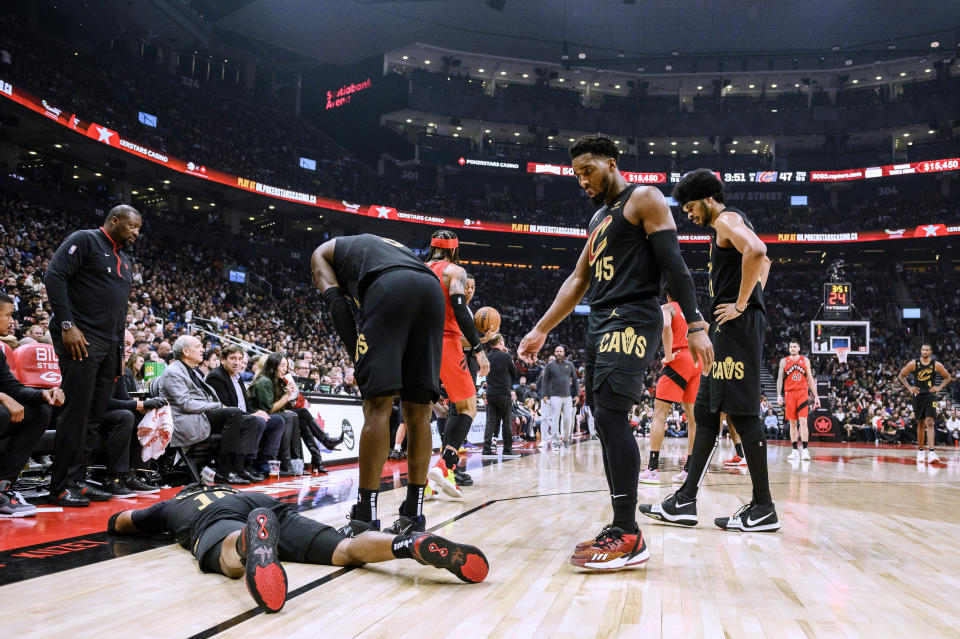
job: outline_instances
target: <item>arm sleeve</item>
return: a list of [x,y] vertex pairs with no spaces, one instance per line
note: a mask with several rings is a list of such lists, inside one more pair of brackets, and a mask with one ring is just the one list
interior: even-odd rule
[[348,351],[351,358],[356,358],[357,340],[357,331],[354,316],[342,291],[336,287],[330,287],[324,291],[323,297],[335,328]]
[[174,531],[169,529],[166,517],[166,512],[171,505],[171,501],[162,501],[144,509],[136,510],[131,513],[132,522],[138,531],[145,534],[155,534]]
[[687,267],[680,254],[677,231],[672,229],[656,232],[648,236],[654,254],[673,295],[680,306],[686,320],[691,323],[701,321],[705,321],[697,305],[696,291],[692,278]]
[[466,304],[466,297],[462,294],[452,294],[450,298],[452,309],[458,325],[463,335],[474,350],[481,344],[479,336],[476,330],[475,324]]
[[131,398],[127,390],[122,376],[115,384],[114,392],[107,402],[107,410],[129,410],[136,411],[137,400]]
[[78,271],[89,251],[89,240],[83,232],[76,232],[68,237],[56,251],[50,261],[44,282],[48,296],[55,318],[60,322],[66,321],[74,322],[68,291],[69,282]]

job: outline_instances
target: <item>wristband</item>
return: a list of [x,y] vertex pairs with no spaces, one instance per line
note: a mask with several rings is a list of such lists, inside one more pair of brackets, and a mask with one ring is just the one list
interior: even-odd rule
[[747,309],[747,307],[746,307],[741,311],[738,307],[736,303],[735,304],[735,309],[738,313],[742,315]]
[[705,331],[704,327],[700,326],[702,327],[697,327],[688,329],[687,334],[688,336],[696,332]]

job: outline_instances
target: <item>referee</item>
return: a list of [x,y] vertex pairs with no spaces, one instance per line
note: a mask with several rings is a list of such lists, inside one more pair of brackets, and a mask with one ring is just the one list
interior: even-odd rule
[[53,313],[50,323],[50,332],[63,377],[62,386],[66,399],[58,420],[48,503],[69,507],[88,506],[90,501],[107,501],[113,496],[86,482],[85,469],[87,461],[86,442],[88,422],[98,423],[104,412],[116,379],[122,374],[125,321],[132,280],[132,263],[125,251],[138,237],[142,222],[139,212],[126,204],[110,209],[102,228],[74,232],[60,245],[50,262],[44,281]]

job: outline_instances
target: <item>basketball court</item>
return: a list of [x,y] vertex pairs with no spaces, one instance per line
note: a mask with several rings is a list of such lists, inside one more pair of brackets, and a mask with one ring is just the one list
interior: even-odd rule
[[[598,442],[581,442],[564,451],[537,453],[501,463],[470,456],[467,467],[476,480],[463,502],[437,501],[424,506],[428,524],[444,536],[481,546],[491,562],[489,578],[482,585],[463,585],[446,572],[400,560],[354,570],[287,563],[291,596],[279,615],[260,614],[241,582],[200,572],[192,556],[168,538],[126,538],[105,534],[105,513],[97,526],[93,507],[75,535],[68,534],[59,513],[0,524],[0,598],[7,636],[53,637],[97,635],[113,637],[417,637],[453,634],[459,637],[861,637],[906,633],[926,637],[956,636],[960,615],[956,605],[960,559],[949,544],[960,536],[960,452],[946,453],[937,467],[916,466],[913,447],[860,445],[812,446],[812,462],[792,465],[785,460],[790,446],[769,446],[771,487],[783,530],[771,534],[722,532],[711,519],[732,514],[749,497],[750,477],[718,465],[733,449],[724,439],[699,498],[700,526],[689,530],[640,518],[652,559],[643,568],[611,573],[586,573],[567,564],[574,544],[595,534],[609,518],[609,502]],[[356,469],[348,468],[267,488],[309,517],[340,526],[356,492]],[[666,479],[676,472],[686,440],[666,440],[661,461]],[[404,490],[387,490],[380,496],[382,520],[396,511]],[[674,489],[666,483],[658,487],[640,486],[640,503],[658,501]],[[402,485],[404,464],[390,463],[384,479],[386,487]],[[30,526],[45,541],[25,550],[10,545],[30,536]],[[129,499],[130,507],[144,507],[156,499]]]

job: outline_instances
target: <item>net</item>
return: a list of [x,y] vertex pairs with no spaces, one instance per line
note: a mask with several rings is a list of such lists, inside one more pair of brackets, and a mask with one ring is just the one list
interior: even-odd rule
[[843,347],[835,347],[835,353],[840,363],[847,363],[847,357],[849,353],[850,349]]

